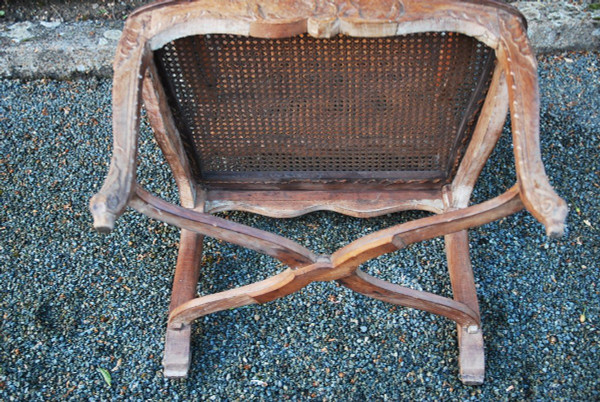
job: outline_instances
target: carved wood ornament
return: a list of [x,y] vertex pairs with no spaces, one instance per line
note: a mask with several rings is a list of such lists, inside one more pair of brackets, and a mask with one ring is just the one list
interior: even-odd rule
[[[452,319],[458,323],[461,377],[465,383],[481,383],[483,379],[483,345],[479,312],[468,254],[467,229],[507,216],[525,207],[545,226],[549,236],[558,236],[563,233],[567,207],[550,186],[542,164],[539,146],[539,102],[536,61],[527,39],[524,19],[514,8],[494,0],[456,0],[304,1],[300,0],[264,1],[166,0],[147,5],[134,12],[127,20],[114,61],[113,110],[114,149],[108,176],[100,192],[92,198],[90,206],[96,229],[107,232],[128,205],[153,218],[182,227],[182,237],[171,306],[165,353],[165,375],[184,376],[188,371],[190,325],[194,319],[209,313],[243,305],[270,301],[294,292],[314,281],[334,280],[360,293],[389,302],[432,312]],[[305,33],[318,38],[330,38],[340,34],[359,37],[380,37],[412,34],[419,32],[456,32],[475,38],[495,51],[497,62],[491,83],[472,136],[451,184],[428,187],[409,182],[394,189],[373,187],[363,191],[337,184],[316,189],[285,189],[275,186],[269,191],[256,191],[251,188],[208,191],[197,183],[153,60],[153,52],[171,41],[185,36],[222,33],[265,38],[285,38]],[[277,217],[295,216],[319,209],[326,209],[362,217],[373,216],[406,209],[426,209],[438,215],[385,229],[359,239],[328,256],[319,256],[288,239],[212,216],[208,213],[228,209],[244,210]],[[357,268],[366,261],[413,243],[445,235],[454,300],[388,283],[368,275]],[[283,272],[266,280],[232,290],[194,299],[203,235],[227,241],[273,256],[290,267]],[[182,207],[170,204],[151,195],[137,185],[135,178],[140,110],[143,102],[158,142],[173,171],[179,189]],[[515,186],[500,196],[478,205],[469,206],[471,191],[500,134],[508,110],[511,116],[517,181]]]

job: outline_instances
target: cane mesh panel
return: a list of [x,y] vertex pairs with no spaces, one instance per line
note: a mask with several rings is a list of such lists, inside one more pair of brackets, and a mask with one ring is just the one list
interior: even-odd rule
[[305,35],[282,39],[263,39],[221,34],[181,38],[156,51],[155,58],[180,130],[188,142],[201,180],[231,180],[242,177],[277,177],[277,172],[294,172],[313,181],[364,177],[372,172],[372,177],[401,178],[446,181],[452,176],[472,131],[489,83],[494,53],[475,39],[456,33],[421,33],[411,35],[380,38],[356,38],[341,35],[330,39],[318,39]]

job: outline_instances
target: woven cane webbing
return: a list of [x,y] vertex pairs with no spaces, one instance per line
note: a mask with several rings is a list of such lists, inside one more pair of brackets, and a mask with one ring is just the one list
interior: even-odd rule
[[352,180],[370,174],[375,178],[447,181],[451,177],[469,139],[489,84],[494,57],[492,50],[472,38],[456,33],[422,33],[403,36],[379,38],[355,38],[340,35],[331,39],[316,39],[306,35],[282,39],[264,39],[225,35],[210,35],[181,38],[156,51],[155,58],[181,132],[189,143],[201,180],[235,180],[246,177],[257,179],[278,177],[276,172],[294,172],[296,178],[310,178],[314,181],[333,179]]

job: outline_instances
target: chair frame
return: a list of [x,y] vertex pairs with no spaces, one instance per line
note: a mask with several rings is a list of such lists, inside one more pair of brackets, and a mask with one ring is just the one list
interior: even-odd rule
[[[391,0],[352,2],[342,0],[267,2],[254,1],[220,2],[213,0],[166,0],[136,10],[127,20],[114,62],[113,109],[114,150],[109,172],[103,187],[90,204],[96,229],[108,233],[128,205],[147,216],[181,227],[181,238],[171,300],[163,363],[167,377],[185,377],[189,369],[191,323],[201,316],[226,309],[274,300],[297,291],[315,281],[335,281],[362,294],[391,303],[423,310],[449,318],[458,324],[460,379],[467,384],[482,384],[484,376],[484,354],[480,315],[468,248],[467,229],[502,218],[525,208],[546,227],[547,235],[555,237],[563,234],[567,205],[554,191],[545,175],[539,148],[539,102],[536,60],[527,39],[524,17],[513,8],[495,0]],[[304,33],[325,39],[340,34],[363,38],[431,32],[451,31],[474,37],[495,51],[497,62],[489,89],[471,139],[452,182],[446,185],[428,186],[410,180],[392,187],[375,183],[360,187],[333,183],[300,183],[293,186],[274,183],[251,183],[231,188],[207,189],[196,182],[152,58],[153,51],[182,36],[221,33],[270,38],[284,38]],[[319,255],[286,238],[209,214],[226,210],[242,210],[275,217],[292,217],[316,210],[330,210],[358,217],[370,217],[408,209],[428,210],[436,215],[380,230],[354,241],[330,255]],[[444,234],[453,299],[407,288],[372,277],[359,269],[360,264],[386,253]],[[209,236],[270,255],[289,267],[278,275],[243,287],[197,298],[196,289],[202,252],[203,236]],[[158,143],[173,172],[179,191],[181,206],[171,204],[143,190],[136,182],[137,142],[142,101]],[[499,138],[509,109],[511,116],[517,183],[502,195],[477,205],[468,206],[473,186]]]

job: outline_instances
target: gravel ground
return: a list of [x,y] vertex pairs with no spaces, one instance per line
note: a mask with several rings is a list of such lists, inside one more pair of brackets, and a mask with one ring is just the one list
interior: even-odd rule
[[[471,231],[471,253],[480,296],[486,345],[487,377],[483,387],[464,387],[458,379],[455,324],[444,318],[375,301],[329,283],[316,283],[291,296],[265,305],[225,311],[199,319],[194,329],[192,372],[188,381],[163,379],[160,364],[170,284],[176,260],[177,230],[129,211],[119,221],[115,232],[105,237],[93,232],[87,206],[89,197],[98,190],[108,166],[110,146],[110,81],[0,81],[0,400],[236,400],[240,399],[397,400],[599,400],[600,394],[598,356],[600,300],[599,293],[600,149],[600,65],[597,52],[546,57],[540,60],[542,99],[542,149],[550,178],[571,209],[566,238],[547,240],[541,225],[525,212]],[[366,221],[323,212],[284,221],[231,212],[225,217],[287,235],[320,252],[331,252],[362,234],[425,214],[404,212]],[[369,262],[365,269],[381,278],[450,296],[441,238]],[[259,280],[282,269],[270,258],[207,238],[199,292],[204,294]],[[509,187],[513,178],[510,139],[506,132],[479,182],[474,198],[478,202]],[[141,152],[145,157],[138,170],[144,182],[152,191],[174,200],[172,179],[144,124]],[[97,369],[110,370],[112,385],[108,386]]]

